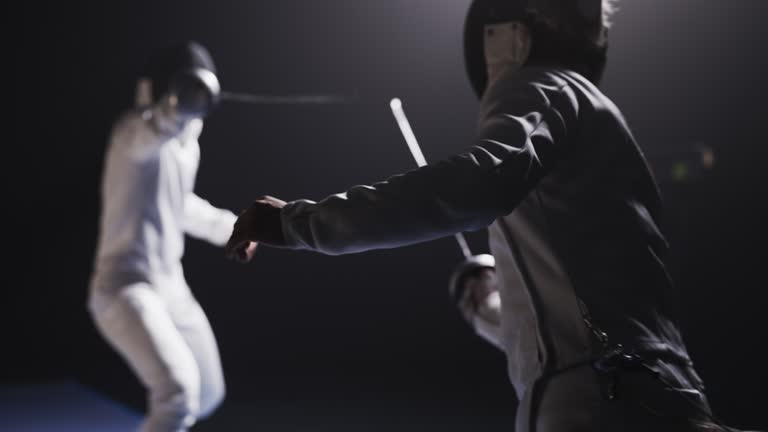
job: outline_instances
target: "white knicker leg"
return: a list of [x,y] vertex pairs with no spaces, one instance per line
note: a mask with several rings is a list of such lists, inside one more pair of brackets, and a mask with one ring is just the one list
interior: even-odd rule
[[200,398],[198,418],[204,418],[212,414],[223,401],[225,396],[225,384],[218,347],[210,324],[203,310],[197,301],[191,295],[184,299],[180,299],[173,302],[169,306],[172,318],[178,330],[184,339],[196,361],[198,367],[200,379]]
[[123,288],[113,293],[102,294],[98,292],[91,295],[91,310],[98,329],[105,338],[127,362],[148,390],[149,412],[140,429],[144,432],[169,432],[184,431],[192,425],[199,414],[200,396],[200,373],[193,352],[176,326],[163,300],[150,286],[144,283],[138,283]]

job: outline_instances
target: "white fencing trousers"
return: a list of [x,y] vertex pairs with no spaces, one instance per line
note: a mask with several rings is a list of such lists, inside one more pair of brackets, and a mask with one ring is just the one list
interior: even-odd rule
[[166,301],[147,283],[137,283],[112,292],[108,291],[94,290],[89,301],[89,306],[97,327],[101,334],[128,363],[148,391],[148,414],[141,426],[141,432],[184,432],[199,418],[203,418],[213,412],[224,398],[225,388],[219,353],[211,327],[201,307],[191,294],[174,297],[173,301]]

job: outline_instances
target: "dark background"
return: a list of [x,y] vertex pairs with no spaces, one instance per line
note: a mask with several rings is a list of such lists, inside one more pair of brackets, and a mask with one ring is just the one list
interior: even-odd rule
[[[238,211],[258,195],[314,199],[413,168],[414,164],[388,109],[389,98],[400,96],[429,161],[459,151],[471,141],[478,104],[464,76],[460,36],[468,0],[310,0],[194,2],[142,1],[27,3],[4,6],[7,89],[13,93],[1,160],[5,255],[2,273],[0,369],[5,385],[74,378],[136,408],[143,407],[143,392],[131,373],[97,335],[85,310],[85,298],[97,233],[101,163],[111,122],[130,104],[137,70],[152,49],[180,39],[196,39],[212,50],[224,89],[268,94],[330,93],[357,96],[358,103],[332,106],[221,106],[207,122],[201,141],[203,155],[196,192],[218,205]],[[482,424],[493,430],[510,430],[515,403],[502,356],[471,334],[447,299],[446,278],[461,256],[450,238],[402,249],[336,257],[262,249],[253,263],[245,267],[225,260],[221,250],[193,240],[187,242],[186,275],[217,333],[229,387],[228,401],[208,425],[234,416],[242,429],[263,424],[261,413],[271,412],[274,427],[301,424],[328,425],[356,418],[373,423],[421,421],[425,426],[464,421],[470,431]],[[616,19],[604,91],[621,107],[659,177],[665,197],[674,256],[673,268],[685,310],[682,323],[692,356],[708,386],[713,409],[729,424],[754,428],[768,424],[759,408],[768,406],[766,359],[766,204],[766,58],[768,3],[763,0],[625,0]],[[713,148],[717,163],[707,171],[697,163],[699,148]],[[477,253],[486,250],[483,232],[470,236]]]

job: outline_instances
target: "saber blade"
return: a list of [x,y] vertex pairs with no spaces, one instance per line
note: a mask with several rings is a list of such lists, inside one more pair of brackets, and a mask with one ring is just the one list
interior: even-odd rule
[[[390,103],[390,107],[408,147],[414,159],[419,167],[427,166],[427,162],[420,147],[413,131],[403,109],[402,102],[399,98],[393,98]],[[465,237],[462,233],[458,233],[454,236],[465,258],[469,258],[473,255]]]
[[221,97],[222,101],[261,105],[318,105],[343,104],[352,102],[352,98],[338,95],[311,94],[303,95],[288,95],[284,96],[251,94],[247,93],[222,92]]
[[427,165],[426,160],[421,150],[417,140],[403,109],[401,100],[395,97],[390,103],[391,108],[398,125],[409,149],[418,166],[422,167]]

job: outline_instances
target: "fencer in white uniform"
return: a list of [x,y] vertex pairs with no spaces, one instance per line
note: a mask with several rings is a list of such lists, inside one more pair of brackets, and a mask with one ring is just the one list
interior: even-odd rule
[[99,240],[90,290],[89,307],[98,330],[131,367],[148,391],[148,414],[140,429],[146,432],[184,431],[198,419],[211,414],[225,397],[225,386],[218,348],[208,319],[189,288],[182,268],[185,234],[221,246],[226,243],[236,218],[232,212],[216,208],[193,192],[200,158],[199,138],[203,125],[203,118],[215,101],[219,90],[212,59],[205,48],[195,43],[185,43],[159,52],[154,58],[137,88],[137,108],[124,114],[114,125],[106,154],[102,185],[102,205]]

